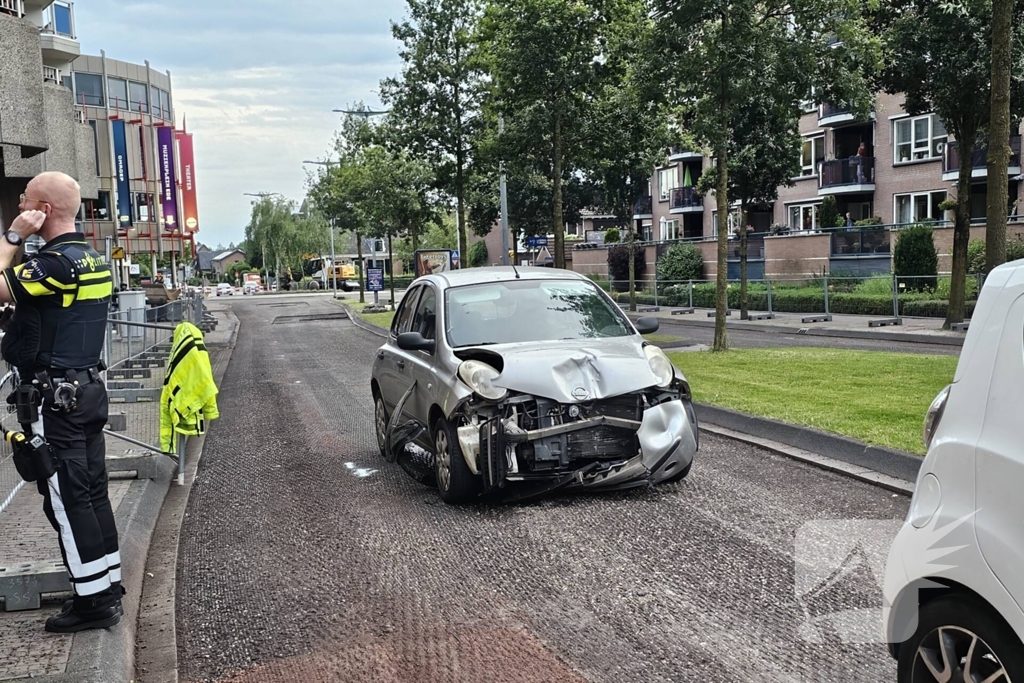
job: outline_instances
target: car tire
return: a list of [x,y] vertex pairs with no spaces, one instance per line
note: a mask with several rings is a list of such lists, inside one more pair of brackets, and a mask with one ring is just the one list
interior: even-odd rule
[[382,457],[386,457],[385,446],[386,431],[388,422],[388,417],[385,405],[382,397],[379,392],[374,391],[374,402],[375,408],[374,412],[375,432],[379,451]]
[[[898,683],[934,683],[945,680],[987,680],[1002,667],[1006,674],[995,681],[1024,681],[1024,648],[1008,624],[986,603],[963,594],[949,594],[926,603],[920,609],[917,631],[899,647],[898,672]],[[940,649],[940,632],[946,657],[953,667],[964,666],[974,678],[958,678],[955,667],[948,677],[933,674],[927,663],[941,672],[945,669],[943,653]],[[973,655],[970,660],[966,659],[969,652]]]
[[433,434],[434,450],[434,466],[438,489],[443,502],[450,504],[463,504],[476,498],[479,492],[479,482],[470,470],[465,460],[455,432],[448,420],[441,418],[436,422]]
[[693,462],[691,461],[688,465],[664,480],[662,483],[669,484],[681,481],[687,477],[692,467]]

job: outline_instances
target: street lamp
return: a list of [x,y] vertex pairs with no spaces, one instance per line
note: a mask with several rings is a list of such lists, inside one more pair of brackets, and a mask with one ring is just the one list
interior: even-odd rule
[[332,112],[337,113],[341,113],[351,115],[360,116],[365,120],[371,116],[387,114],[390,110],[375,111],[369,110],[355,110],[333,109]]

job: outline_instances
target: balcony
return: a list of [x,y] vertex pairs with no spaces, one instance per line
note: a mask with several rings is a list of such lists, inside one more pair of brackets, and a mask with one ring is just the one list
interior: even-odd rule
[[5,14],[20,18],[24,16],[25,12],[22,0],[0,0],[0,14]]
[[70,62],[80,56],[81,52],[80,46],[75,33],[74,10],[73,4],[68,2],[54,2],[44,13],[45,26],[41,29],[40,44],[44,61]]
[[43,81],[57,84],[61,84],[61,71],[57,68],[43,65]]
[[845,159],[840,159],[822,162],[819,174],[819,196],[843,194],[866,193],[874,192],[875,186],[875,157],[869,157],[853,156]]
[[[943,152],[943,181],[957,182],[959,175],[960,155],[955,140],[947,143]],[[972,159],[972,179],[987,178],[987,165],[988,145],[975,148]],[[1011,135],[1010,140],[1011,151],[1008,172],[1009,176],[1016,176],[1021,174],[1021,135]]]
[[822,103],[819,115],[819,125],[823,127],[830,127],[843,125],[856,122],[857,118],[853,112],[850,104],[841,104],[837,105],[828,103]]
[[652,196],[647,195],[636,202],[634,209],[634,219],[653,218],[653,201]]
[[693,212],[701,212],[704,210],[703,199],[698,195],[693,187],[671,189],[670,198],[670,213],[675,214]]
[[831,232],[831,256],[860,256],[886,254],[890,254],[890,243],[889,230],[885,228],[871,227],[864,228],[852,228],[839,230]]
[[702,153],[698,151],[694,151],[679,147],[671,147],[669,150],[669,161],[675,161],[689,159],[695,159],[703,157]]

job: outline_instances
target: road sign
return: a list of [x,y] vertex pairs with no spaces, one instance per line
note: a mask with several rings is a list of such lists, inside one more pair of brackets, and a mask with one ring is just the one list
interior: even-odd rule
[[140,275],[141,273],[140,264],[129,264],[129,275]]
[[123,260],[125,257],[125,248],[121,246],[114,246],[111,251],[111,258],[114,260]]
[[384,291],[384,270],[381,268],[367,268],[367,290],[374,292]]
[[541,247],[547,247],[549,242],[548,237],[529,237],[526,241],[527,246],[532,248]]

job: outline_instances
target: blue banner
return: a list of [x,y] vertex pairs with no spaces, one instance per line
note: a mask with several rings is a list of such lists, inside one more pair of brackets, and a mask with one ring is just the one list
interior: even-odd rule
[[121,120],[113,120],[114,162],[115,166],[114,171],[116,182],[116,195],[117,223],[120,228],[125,229],[132,226],[132,211],[131,194],[129,178],[129,163],[127,155],[127,146],[125,122]]
[[367,268],[367,290],[372,292],[375,291],[379,292],[384,290],[384,269],[378,268]]

